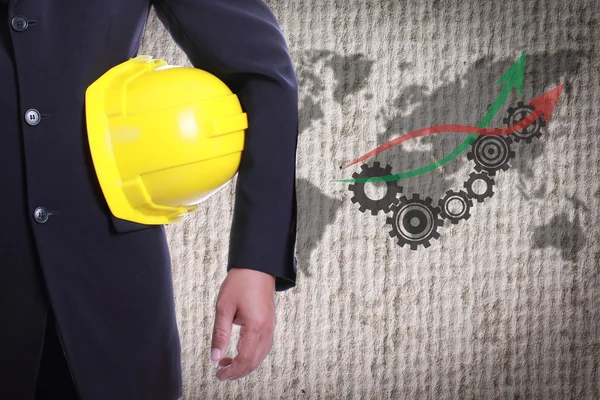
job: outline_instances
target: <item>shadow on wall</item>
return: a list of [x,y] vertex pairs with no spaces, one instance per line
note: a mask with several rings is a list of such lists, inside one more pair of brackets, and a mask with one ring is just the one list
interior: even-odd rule
[[327,227],[335,221],[339,210],[342,204],[341,200],[325,195],[321,189],[311,183],[306,179],[297,179],[298,204],[297,259],[297,266],[298,272],[302,272],[306,277],[313,277],[308,270],[308,266],[312,252],[319,244]]
[[301,95],[299,114],[299,133],[301,134],[313,126],[315,122],[324,118],[325,114],[321,105],[328,88],[321,74],[322,69],[330,69],[334,79],[334,86],[331,90],[333,100],[340,105],[351,95],[367,87],[368,81],[372,71],[372,67],[375,61],[367,58],[364,54],[360,53],[348,55],[343,55],[327,50],[308,50],[293,56]]
[[585,243],[585,236],[580,221],[582,212],[587,215],[590,211],[581,200],[579,200],[573,196],[566,199],[572,204],[572,212],[563,211],[559,214],[553,216],[549,222],[543,225],[536,227],[532,237],[532,248],[535,249],[550,247],[558,249],[563,260],[575,263],[579,252],[583,247]]

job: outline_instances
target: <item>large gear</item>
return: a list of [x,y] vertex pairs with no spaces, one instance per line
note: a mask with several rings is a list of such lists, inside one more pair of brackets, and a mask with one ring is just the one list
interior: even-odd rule
[[[350,199],[354,203],[359,203],[359,209],[362,213],[369,209],[372,215],[377,215],[381,209],[387,214],[390,210],[390,206],[396,202],[398,194],[402,192],[402,188],[397,181],[386,181],[386,186],[387,190],[385,194],[381,199],[375,200],[368,197],[365,191],[365,184],[369,182],[355,182],[347,187],[355,195]],[[392,169],[389,164],[384,168],[381,167],[379,162],[375,162],[371,168],[366,164],[361,165],[362,172],[358,173],[355,172],[352,176],[354,179],[363,178],[373,178],[373,182],[382,181],[377,179],[378,176],[382,176],[391,175]]]
[[[526,127],[520,130],[515,130],[507,136],[512,138],[515,142],[519,142],[523,139],[525,143],[530,143],[535,138],[541,137],[541,130],[547,125],[544,116],[542,115],[532,123]],[[527,105],[520,101],[515,108],[509,107],[507,111],[509,115],[502,122],[508,127],[516,124],[535,110],[535,106]]]
[[[480,173],[472,172],[469,177],[469,178],[464,184],[469,198],[475,199],[479,202],[483,202],[487,198],[492,197],[494,193],[493,188],[495,181],[491,178],[484,172]],[[479,180],[483,180],[486,184],[486,190],[482,193],[479,194],[474,191],[473,188],[474,183]]]
[[506,171],[509,167],[509,160],[515,157],[515,153],[511,149],[511,145],[512,141],[510,137],[484,135],[476,139],[471,145],[467,154],[467,158],[474,161],[475,165],[475,170],[479,172],[485,171],[490,175],[495,175],[496,171],[501,170]]
[[[473,205],[472,201],[466,192],[461,190],[459,191],[448,190],[443,198],[439,200],[440,214],[443,218],[450,220],[452,224],[456,224],[461,220],[467,220],[471,215],[469,211]],[[455,209],[455,203],[459,203],[460,207]]]
[[438,228],[443,226],[443,220],[439,218],[440,208],[432,206],[432,200],[429,196],[422,200],[418,194],[413,194],[411,200],[405,196],[401,196],[399,202],[390,206],[393,213],[392,217],[388,217],[386,222],[392,226],[392,230],[389,232],[390,236],[398,239],[398,245],[403,246],[406,244],[410,245],[411,250],[417,250],[418,246],[422,245],[426,248],[431,245],[430,240],[439,238]]

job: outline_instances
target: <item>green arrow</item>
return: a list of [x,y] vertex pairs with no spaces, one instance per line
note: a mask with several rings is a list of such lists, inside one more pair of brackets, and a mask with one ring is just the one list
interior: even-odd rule
[[[502,90],[477,126],[481,128],[487,127],[504,103],[514,87],[522,94],[525,71],[526,52],[524,52],[494,84],[500,84],[505,83]],[[334,182],[362,182],[385,181],[396,181],[420,175],[433,170],[451,161],[468,148],[470,144],[478,138],[479,134],[471,134],[449,154],[443,158],[435,162],[420,168],[392,175],[341,180],[334,180]]]

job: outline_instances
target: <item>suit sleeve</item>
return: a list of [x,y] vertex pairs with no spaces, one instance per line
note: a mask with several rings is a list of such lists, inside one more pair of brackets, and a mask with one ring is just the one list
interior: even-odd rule
[[296,75],[286,42],[273,12],[263,0],[153,0],[157,16],[175,41],[187,55],[193,66],[210,72],[227,84],[238,97],[248,117],[245,145],[237,177],[234,209],[230,235],[227,271],[237,267],[257,270],[276,276],[276,292],[295,287],[296,273],[296,153],[298,134],[298,87]]

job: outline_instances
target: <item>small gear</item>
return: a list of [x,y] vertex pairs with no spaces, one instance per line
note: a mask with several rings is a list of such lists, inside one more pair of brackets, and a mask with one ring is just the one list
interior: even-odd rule
[[438,228],[443,226],[443,220],[439,218],[440,208],[432,206],[432,200],[429,196],[422,200],[419,194],[413,194],[411,200],[405,196],[401,196],[399,202],[394,204],[390,207],[393,212],[393,216],[387,218],[386,222],[392,226],[392,230],[389,233],[391,237],[397,237],[398,241],[398,245],[403,246],[406,244],[410,245],[411,250],[417,250],[418,246],[423,245],[426,249],[431,245],[430,240],[439,238]]
[[515,157],[515,153],[511,149],[512,139],[509,137],[484,135],[478,138],[472,143],[466,157],[475,162],[475,170],[479,172],[486,171],[489,175],[494,176],[497,170],[501,170],[506,171],[509,167],[509,160]]
[[[367,182],[355,182],[349,185],[347,188],[355,194],[350,200],[354,203],[359,203],[359,209],[362,213],[369,209],[372,215],[377,215],[381,209],[387,214],[390,210],[390,206],[396,202],[398,194],[402,192],[402,188],[397,181],[385,181],[387,191],[383,197],[377,200],[369,198],[365,191],[365,186]],[[371,168],[366,164],[361,165],[362,172],[358,173],[356,172],[351,176],[355,179],[360,178],[373,178],[371,182],[382,182],[377,177],[382,176],[391,175],[392,169],[389,164],[384,168],[381,167],[379,162],[375,162]]]
[[[542,115],[532,123],[526,127],[520,130],[515,130],[507,136],[512,138],[515,142],[519,142],[523,139],[525,143],[530,143],[535,138],[541,137],[541,130],[547,125],[544,116]],[[515,108],[509,107],[507,111],[509,115],[502,122],[507,126],[512,126],[516,124],[535,110],[535,106],[527,105],[520,101]]]
[[[466,188],[469,198],[475,199],[479,202],[483,202],[487,198],[492,197],[494,193],[493,188],[495,181],[491,178],[484,172],[480,173],[472,172],[470,175],[468,180],[464,183],[464,187]],[[479,180],[483,180],[486,184],[486,189],[483,193],[477,194],[473,189],[473,184]]]
[[[443,198],[439,200],[440,214],[443,218],[450,220],[452,224],[456,224],[461,220],[467,220],[471,215],[469,211],[473,205],[472,201],[466,192],[461,190],[459,191],[448,190]],[[454,207],[456,203],[460,204],[458,208]]]

